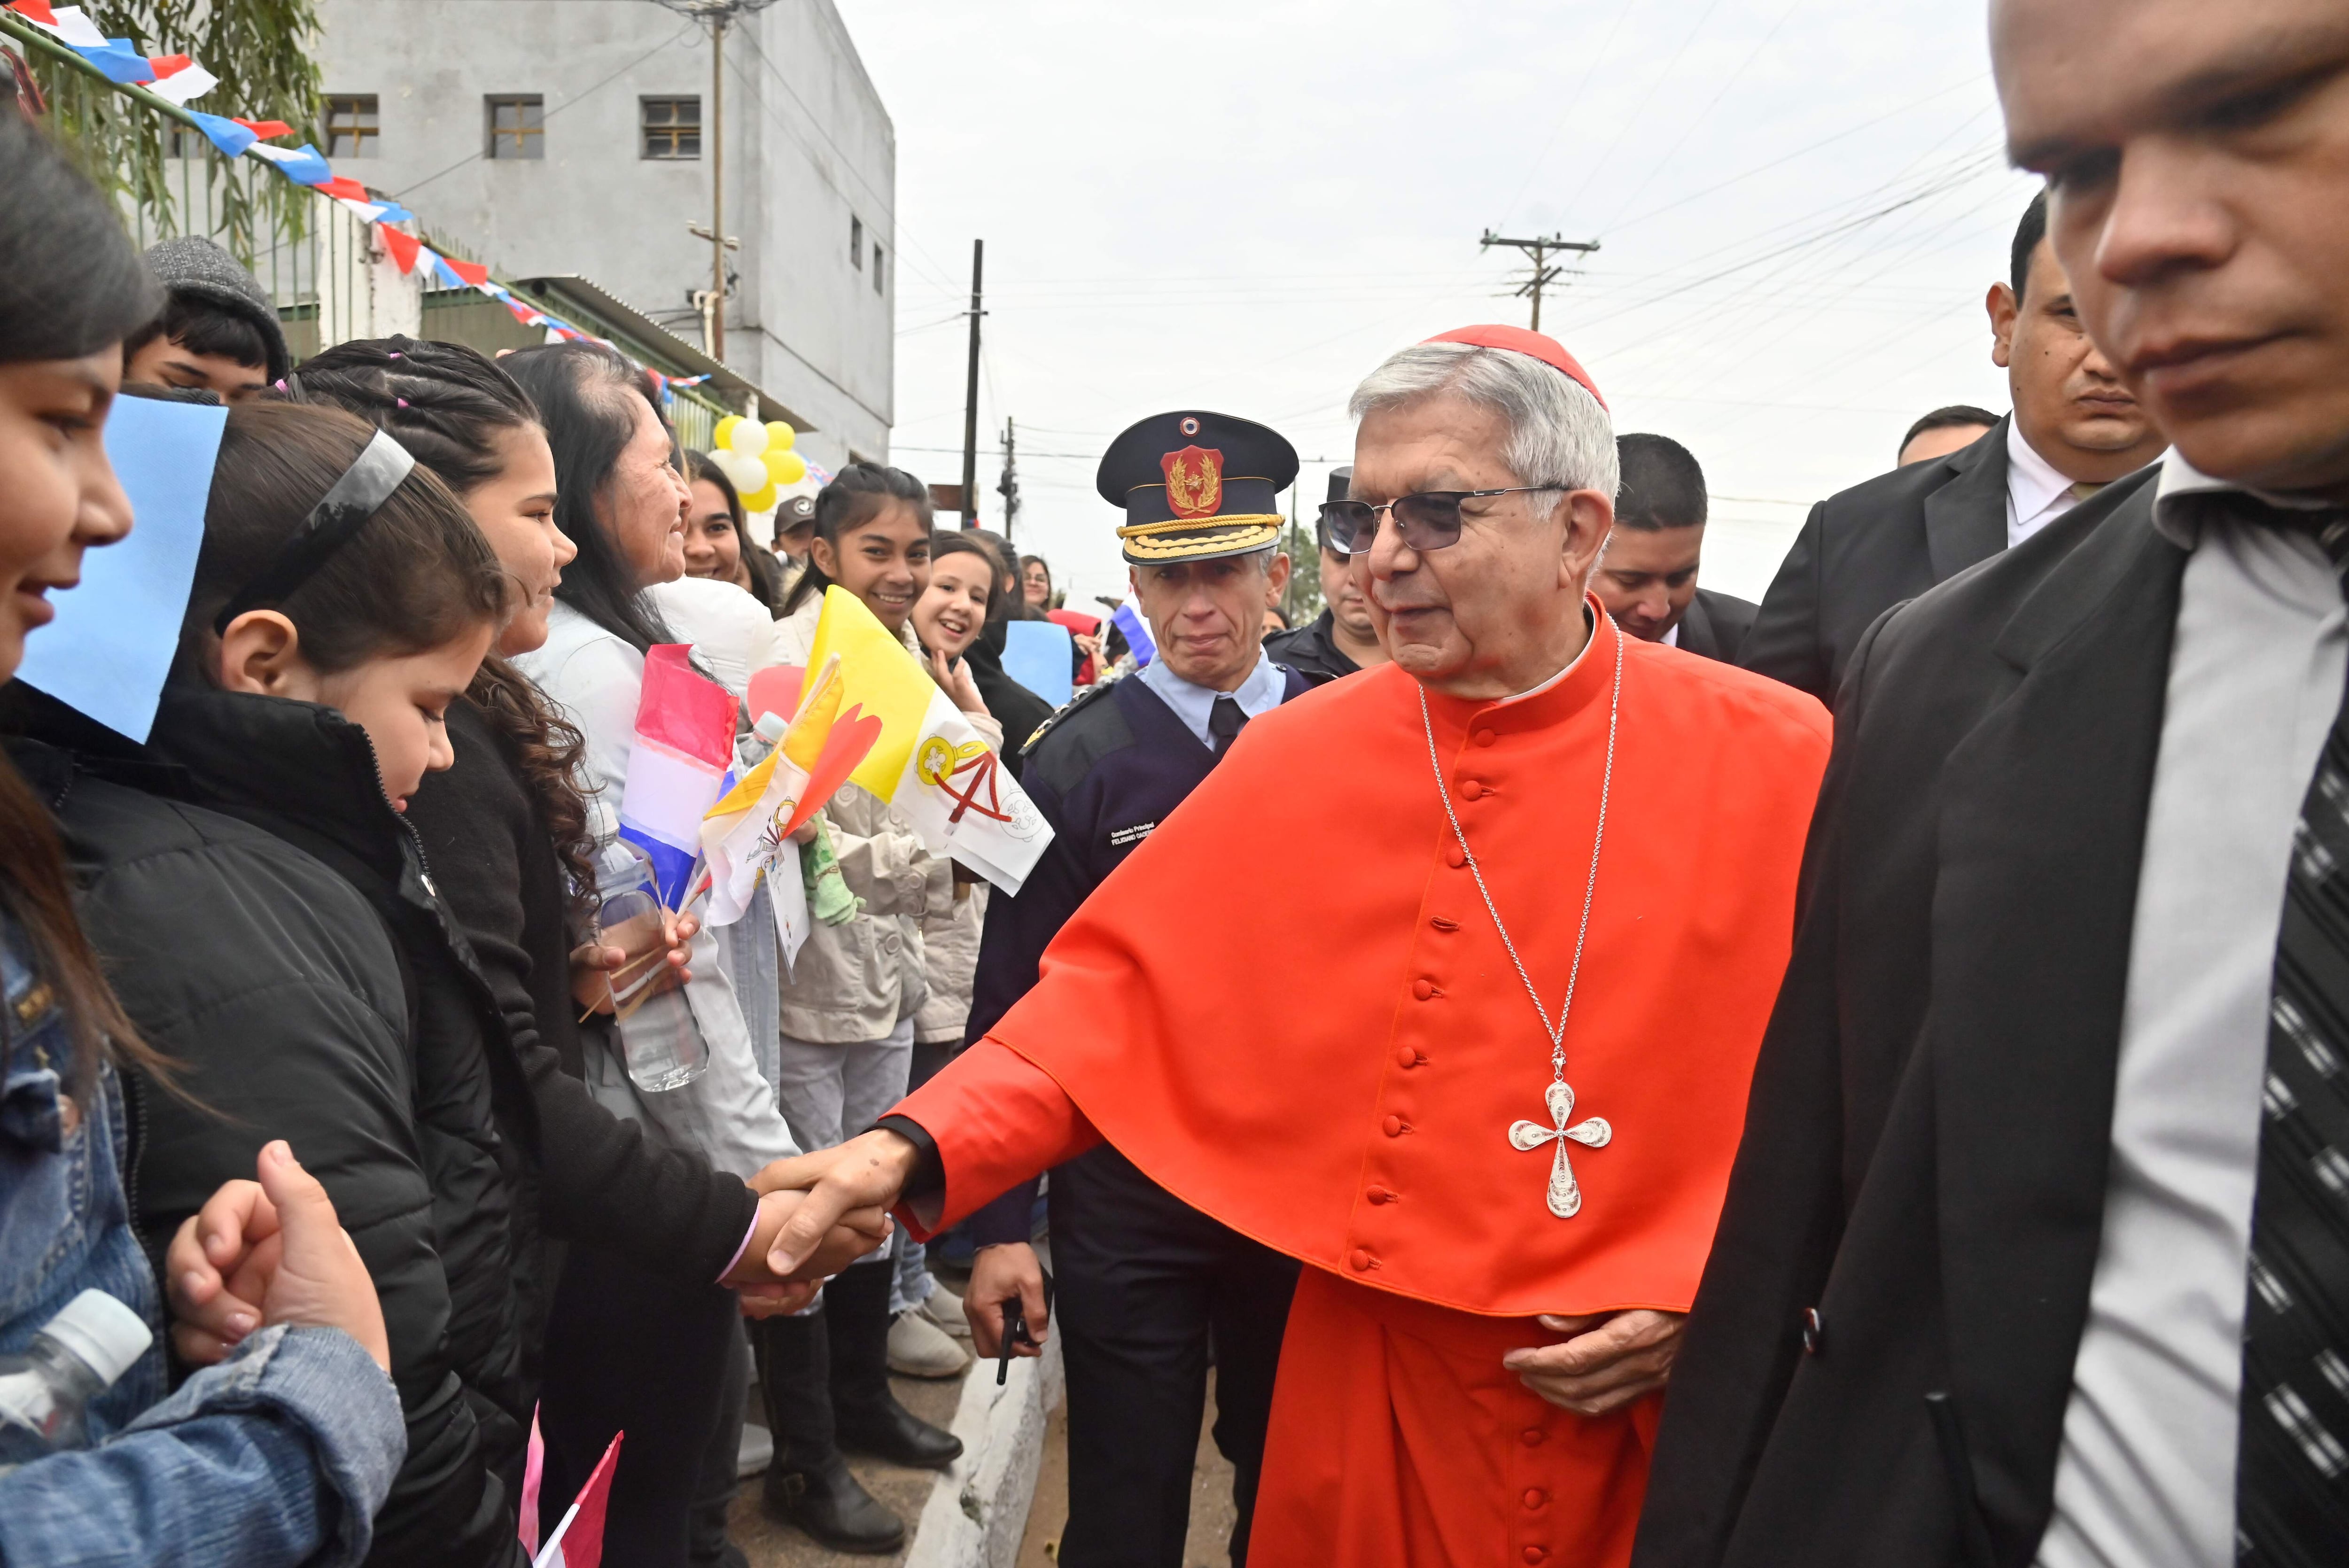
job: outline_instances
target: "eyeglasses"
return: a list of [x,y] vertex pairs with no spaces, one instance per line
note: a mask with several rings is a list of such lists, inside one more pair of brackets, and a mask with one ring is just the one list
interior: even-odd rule
[[1459,541],[1463,527],[1462,504],[1465,500],[1570,490],[1572,486],[1548,485],[1456,491],[1433,491],[1407,494],[1382,505],[1350,500],[1326,502],[1319,511],[1323,534],[1330,548],[1343,554],[1363,553],[1371,549],[1378,530],[1380,513],[1391,512],[1404,545],[1417,552],[1451,546]]

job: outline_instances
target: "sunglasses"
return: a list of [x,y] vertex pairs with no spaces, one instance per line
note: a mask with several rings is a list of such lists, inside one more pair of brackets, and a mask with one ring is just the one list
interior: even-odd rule
[[1510,494],[1565,490],[1573,487],[1553,485],[1493,489],[1466,491],[1431,491],[1408,494],[1382,505],[1350,500],[1326,502],[1320,509],[1321,533],[1329,548],[1344,554],[1368,552],[1375,538],[1381,513],[1391,513],[1404,545],[1414,552],[1425,552],[1456,544],[1463,530],[1463,501]]

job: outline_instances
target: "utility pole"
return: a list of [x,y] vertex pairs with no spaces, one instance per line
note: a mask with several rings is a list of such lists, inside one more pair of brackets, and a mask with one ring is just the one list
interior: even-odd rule
[[1007,542],[1011,539],[1019,506],[1019,494],[1016,470],[1016,439],[1013,418],[1007,416],[1002,439],[1003,452],[1003,467],[998,491],[1004,499],[1003,532]]
[[[711,359],[724,362],[724,314],[727,293],[727,249],[739,248],[739,242],[726,238],[723,222],[723,42],[727,28],[736,18],[763,10],[776,0],[657,0],[662,5],[699,21],[708,28],[712,46],[712,82],[709,115],[703,128],[709,150],[712,172],[710,224],[706,235],[712,242],[711,285],[704,299],[705,348]],[[692,231],[698,235],[703,232],[695,224]]]
[[1564,274],[1564,268],[1547,264],[1547,257],[1554,253],[1575,253],[1586,255],[1601,248],[1599,242],[1565,242],[1560,235],[1529,238],[1505,238],[1487,229],[1480,240],[1480,250],[1497,245],[1517,248],[1528,255],[1532,263],[1531,277],[1514,293],[1519,297],[1531,297],[1531,330],[1539,331],[1541,324],[1541,306],[1545,288]]
[[963,528],[978,526],[978,512],[975,494],[976,476],[976,438],[980,362],[980,322],[983,315],[983,240],[974,239],[971,299],[968,314],[968,354],[964,448],[962,471]]

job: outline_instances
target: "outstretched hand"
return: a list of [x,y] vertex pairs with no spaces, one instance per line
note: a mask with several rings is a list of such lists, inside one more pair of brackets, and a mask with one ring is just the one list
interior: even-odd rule
[[822,1265],[825,1241],[858,1210],[885,1209],[896,1202],[912,1174],[916,1151],[914,1144],[897,1133],[877,1129],[833,1148],[775,1161],[752,1179],[750,1185],[763,1194],[799,1191],[805,1195],[782,1227],[768,1253],[768,1265],[778,1276],[800,1275]]
[[1509,1351],[1502,1364],[1542,1399],[1578,1414],[1592,1418],[1611,1413],[1665,1386],[1682,1336],[1686,1315],[1638,1309],[1574,1317],[1543,1315],[1537,1320],[1547,1329],[1571,1336],[1560,1344]]

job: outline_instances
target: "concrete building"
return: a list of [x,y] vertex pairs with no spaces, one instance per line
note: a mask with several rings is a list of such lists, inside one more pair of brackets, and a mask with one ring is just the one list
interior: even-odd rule
[[[395,196],[419,215],[420,232],[512,280],[560,279],[573,296],[616,302],[694,345],[707,346],[697,293],[711,286],[711,245],[688,227],[709,224],[714,132],[710,38],[702,25],[649,0],[320,0],[325,108],[318,143],[337,171]],[[894,403],[895,129],[831,0],[782,0],[730,24],[724,43],[724,227],[739,240],[723,320],[723,362],[808,431],[801,449],[828,469],[854,458],[886,458]]]

